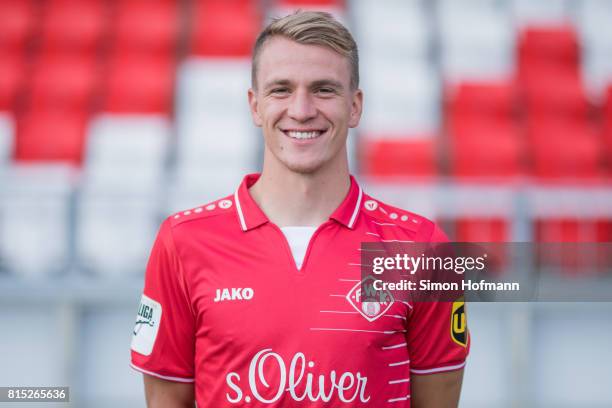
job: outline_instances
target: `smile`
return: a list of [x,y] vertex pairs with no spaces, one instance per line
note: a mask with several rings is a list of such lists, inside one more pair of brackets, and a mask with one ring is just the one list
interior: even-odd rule
[[326,131],[318,130],[310,130],[306,131],[294,130],[285,130],[284,133],[288,136],[293,139],[302,140],[313,139],[318,137],[324,133]]

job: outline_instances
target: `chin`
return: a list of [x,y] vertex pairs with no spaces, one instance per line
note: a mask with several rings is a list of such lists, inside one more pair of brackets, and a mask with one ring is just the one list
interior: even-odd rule
[[314,173],[322,167],[322,163],[318,162],[293,162],[289,163],[285,162],[284,164],[287,168],[293,172],[306,175]]

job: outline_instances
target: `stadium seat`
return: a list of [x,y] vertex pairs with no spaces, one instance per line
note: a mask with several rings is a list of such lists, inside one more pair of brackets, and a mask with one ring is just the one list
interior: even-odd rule
[[173,101],[175,68],[174,60],[170,57],[159,57],[143,55],[124,55],[120,57],[115,55],[111,62],[105,85],[105,95],[102,108],[103,112],[120,114],[129,113],[171,114]]
[[559,120],[544,120],[542,121],[532,121],[529,126],[529,140],[533,163],[533,172],[535,176],[550,179],[596,179],[602,177],[602,159],[601,155],[602,149],[601,142],[596,133],[588,124]]
[[80,0],[76,2],[69,0],[49,0],[44,3],[40,37],[41,41],[41,52],[46,55],[57,55],[57,53],[70,53],[93,56],[99,51],[103,41],[109,32],[110,15],[106,0]]
[[6,112],[0,112],[0,171],[4,166],[8,164],[13,154],[13,150],[15,134],[15,126],[13,117],[10,113]]
[[583,121],[587,119],[590,109],[585,90],[580,76],[577,70],[561,66],[552,66],[547,63],[527,65],[522,73],[522,82],[528,114],[540,117],[564,117]]
[[519,46],[519,59],[521,72],[526,65],[539,62],[545,62],[552,65],[559,65],[569,67],[574,67],[578,66],[580,54],[579,42],[577,34],[574,28],[570,25],[564,25],[553,27],[528,27],[520,33]]
[[511,241],[510,225],[507,219],[496,217],[489,218],[461,217],[456,220],[454,225],[455,231],[453,239],[458,242],[506,242]]
[[230,116],[237,114],[243,116],[249,114],[246,91],[250,86],[251,75],[250,60],[243,58],[200,58],[190,57],[179,66],[177,77],[177,111],[181,113],[193,112],[198,115],[207,114],[213,117],[223,114]]
[[396,60],[411,59],[423,60],[429,57],[431,40],[433,32],[432,25],[421,2],[417,1],[387,1],[385,7],[380,7],[380,3],[375,0],[352,0],[350,4],[349,11],[354,21],[354,34],[359,45],[360,58],[364,61],[370,58],[383,58]]
[[231,194],[235,191],[245,175],[256,171],[255,166],[249,166],[248,161],[225,163],[221,160],[211,161],[207,159],[198,162],[179,162],[170,179],[166,213],[169,214],[178,211],[182,211],[200,206]]
[[25,68],[23,60],[20,55],[12,54],[8,54],[0,53],[0,111],[8,111],[16,108],[17,97],[25,84],[25,78],[24,74]]
[[[541,267],[554,267],[556,272],[565,275],[574,276],[597,275],[603,273],[609,273],[610,254],[606,247],[586,244],[593,243],[612,242],[612,219],[608,218],[588,217],[579,217],[549,217],[536,219],[534,223],[535,237],[540,244],[537,248],[539,249],[537,263]],[[572,245],[568,243],[582,243],[577,245]],[[564,243],[556,245],[554,243]]]
[[590,50],[588,50],[584,56],[582,67],[582,79],[585,87],[588,92],[589,98],[596,103],[599,103],[605,99],[605,92],[610,83],[612,85],[612,49],[606,53]]
[[512,6],[512,11],[515,20],[515,24],[519,27],[523,27],[532,25],[547,26],[553,26],[571,21],[571,6],[569,0],[511,0]]
[[610,31],[610,25],[609,23],[612,19],[612,3],[607,0],[582,0],[576,3],[576,21],[581,34],[581,41],[587,49],[611,49],[608,47],[612,46],[612,37],[609,35]]
[[604,108],[604,112],[605,118],[612,121],[612,81],[610,81],[605,92]]
[[370,61],[363,61],[362,87],[368,99],[367,106],[363,114],[360,130],[365,134],[437,134],[441,115],[440,104],[441,96],[440,81],[433,67],[420,61],[409,63],[395,63],[391,61]]
[[156,195],[121,192],[87,190],[82,192],[77,203],[76,220],[76,250],[77,264],[81,271],[92,273],[108,279],[116,279],[132,275],[141,275],[144,271],[144,267],[158,227],[160,222],[158,207],[161,197]]
[[19,116],[17,120],[17,131],[15,143],[15,159],[19,161],[61,161],[77,165],[81,163],[83,148],[87,115],[79,112],[37,111],[32,111]]
[[88,132],[86,154],[86,159],[84,163],[84,180],[88,188],[136,192],[141,191],[149,193],[158,189],[163,178],[166,159],[168,153],[171,131],[169,122],[167,118],[150,115],[101,115],[92,120]]
[[94,94],[97,90],[100,78],[100,72],[95,59],[88,57],[79,57],[71,55],[68,56],[49,57],[36,61],[30,84],[28,108],[35,110],[58,110],[91,111]]
[[191,37],[190,54],[209,57],[245,57],[251,55],[252,47],[261,24],[258,9],[252,1],[225,1],[195,0],[194,5]]
[[180,163],[199,163],[212,160],[226,169],[236,165],[253,163],[260,143],[253,126],[246,97],[246,91],[250,85],[250,65],[248,60],[243,58],[233,59],[192,58],[181,64],[178,75],[177,114],[178,145],[177,158]]
[[24,50],[36,24],[36,3],[30,0],[0,0],[0,50],[4,53],[12,53],[19,54]]
[[525,174],[524,165],[525,154],[523,140],[516,124],[511,121],[476,120],[453,123],[450,130],[452,147],[452,174],[457,177],[482,178],[504,178],[521,176]]
[[476,81],[464,81],[453,87],[448,87],[446,93],[448,116],[451,121],[466,119],[484,118],[492,120],[506,120],[516,117],[518,110],[518,90],[516,85],[510,81],[498,82]]
[[0,256],[7,269],[26,279],[41,279],[57,273],[64,272],[68,266],[70,251],[69,237],[70,197],[74,189],[75,174],[69,166],[54,164],[38,163],[36,164],[12,164],[0,176]]
[[369,176],[385,177],[390,176],[429,177],[437,175],[437,154],[435,137],[421,138],[402,138],[395,135],[390,138],[382,135],[375,138],[366,136],[362,137],[360,146],[362,171]]
[[536,240],[539,242],[612,242],[612,237],[611,220],[603,218],[599,219],[571,218],[555,218],[540,218],[536,220],[535,226]]
[[114,53],[123,54],[132,54],[136,53],[153,54],[164,56],[174,55],[176,51],[180,24],[179,15],[180,2],[170,1],[126,0],[116,2],[115,19],[115,36],[113,40]]
[[515,65],[515,36],[509,13],[497,3],[487,0],[472,0],[467,3],[446,1],[439,3],[438,8],[438,25],[440,32],[440,47],[442,70],[444,79],[449,82],[456,82],[466,80],[498,80],[512,77]]
[[178,131],[177,160],[181,163],[185,164],[208,163],[211,169],[218,171],[225,171],[235,166],[242,167],[254,164],[261,143],[260,136],[255,132],[252,124],[245,118],[223,116],[213,120],[209,115],[200,118],[193,112],[179,118],[177,123]]
[[612,173],[612,85],[610,85],[607,90],[606,95],[607,95],[604,103],[603,116],[603,132],[604,144],[606,159],[608,167],[609,173]]

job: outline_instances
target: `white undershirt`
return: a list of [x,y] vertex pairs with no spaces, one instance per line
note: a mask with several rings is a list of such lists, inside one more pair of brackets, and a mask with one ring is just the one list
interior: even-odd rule
[[281,227],[281,231],[284,233],[290,248],[297,267],[299,269],[301,269],[306,251],[311,238],[317,227],[303,226],[292,226],[290,227]]

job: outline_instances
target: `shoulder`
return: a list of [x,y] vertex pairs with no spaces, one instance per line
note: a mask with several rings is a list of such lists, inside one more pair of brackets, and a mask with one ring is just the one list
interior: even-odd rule
[[393,227],[394,230],[399,230],[416,237],[418,241],[441,241],[446,240],[445,236],[441,229],[431,220],[421,215],[415,213],[408,210],[393,206],[371,196],[363,194],[362,213],[366,223],[381,227]]
[[234,212],[234,196],[230,195],[196,207],[179,211],[168,216],[164,222],[168,228],[174,231],[180,227],[193,226],[201,227],[202,224],[216,224],[219,222],[226,222],[225,218],[233,216]]

